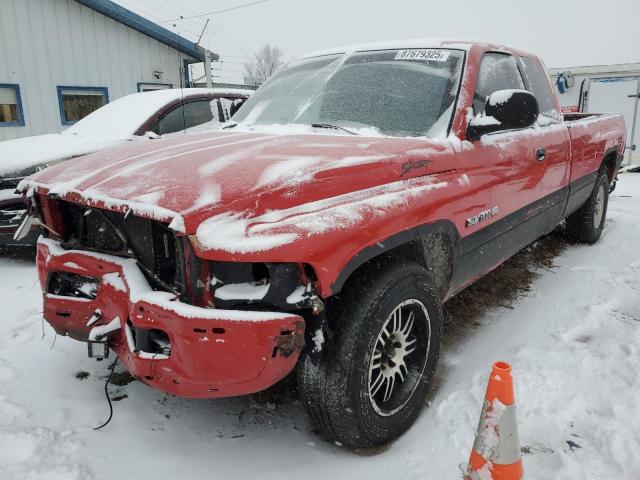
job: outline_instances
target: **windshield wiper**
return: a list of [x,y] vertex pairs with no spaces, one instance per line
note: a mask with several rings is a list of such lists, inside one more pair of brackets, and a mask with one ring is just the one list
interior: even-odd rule
[[355,132],[343,127],[326,123],[314,123],[310,125],[314,128],[319,128],[330,129],[341,130],[348,133],[352,135],[357,135],[359,134]]
[[228,129],[233,128],[239,125],[237,124],[239,123],[232,123],[234,124],[227,125],[221,128],[224,129]]

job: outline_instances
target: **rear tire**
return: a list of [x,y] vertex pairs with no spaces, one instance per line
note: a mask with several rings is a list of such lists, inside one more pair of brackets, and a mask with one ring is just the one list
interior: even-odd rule
[[299,389],[303,403],[314,423],[325,434],[350,447],[369,447],[391,441],[406,431],[416,419],[424,405],[434,374],[439,353],[443,325],[441,308],[430,273],[418,264],[401,262],[384,262],[374,266],[349,283],[328,311],[330,335],[316,366],[307,355],[302,357],[298,372]]
[[566,221],[566,232],[569,239],[576,243],[594,244],[600,237],[605,223],[608,204],[609,184],[607,175],[604,169],[600,169],[592,194],[587,200],[582,207],[568,217]]

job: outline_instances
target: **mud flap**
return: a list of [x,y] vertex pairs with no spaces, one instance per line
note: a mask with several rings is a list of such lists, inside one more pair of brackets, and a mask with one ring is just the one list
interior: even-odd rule
[[[322,351],[330,335],[328,330],[328,321],[325,312],[323,311],[317,315],[311,315],[306,318],[307,327],[305,330],[305,347],[302,353],[308,356],[314,366],[318,366],[322,355]],[[318,332],[321,332],[321,338],[324,340],[320,346],[318,340]]]

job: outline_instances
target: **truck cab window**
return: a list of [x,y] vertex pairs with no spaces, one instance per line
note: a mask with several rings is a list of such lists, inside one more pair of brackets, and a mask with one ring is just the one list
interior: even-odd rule
[[479,65],[478,78],[473,99],[473,111],[474,115],[483,113],[487,97],[496,91],[507,89],[524,89],[524,84],[515,59],[512,55],[492,52],[484,54]]
[[540,113],[546,117],[548,117],[553,121],[557,122],[557,116],[554,104],[552,98],[552,93],[546,72],[538,61],[532,58],[521,57],[522,63],[524,68],[524,72],[528,80],[529,86],[531,91],[535,96],[538,102]]

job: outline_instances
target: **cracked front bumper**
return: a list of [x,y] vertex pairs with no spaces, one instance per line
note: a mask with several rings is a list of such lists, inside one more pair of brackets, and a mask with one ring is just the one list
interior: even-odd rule
[[[148,385],[179,396],[203,398],[227,397],[253,393],[271,386],[286,376],[295,366],[304,339],[304,320],[299,316],[285,313],[226,310],[195,307],[176,300],[171,293],[153,291],[133,260],[78,250],[65,250],[55,241],[42,238],[38,241],[37,256],[37,267],[44,300],[44,317],[58,333],[86,342],[93,327],[107,324],[118,316],[122,327],[108,336],[109,345],[132,374]],[[53,272],[63,272],[97,279],[97,288],[94,299],[48,294],[48,281]],[[150,353],[140,349],[133,332],[145,329],[164,332],[168,337],[171,350],[165,354]],[[87,327],[96,311],[101,312],[101,319]]]

